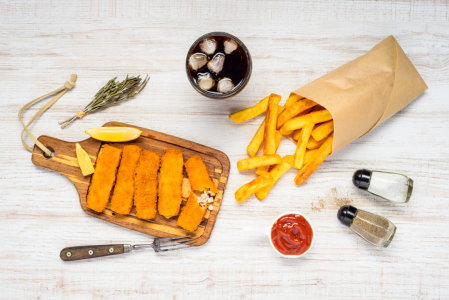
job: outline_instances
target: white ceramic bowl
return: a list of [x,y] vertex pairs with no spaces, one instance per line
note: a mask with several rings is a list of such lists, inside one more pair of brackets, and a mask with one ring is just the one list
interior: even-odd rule
[[[313,247],[316,236],[316,232],[314,229],[313,225],[309,219],[303,214],[298,212],[286,212],[280,215],[271,223],[269,228],[264,228],[246,227],[243,229],[247,231],[256,232],[265,235],[269,238],[271,246],[275,251],[277,253],[281,256],[287,258],[299,258],[307,254],[310,250]],[[276,222],[279,219],[284,216],[289,214],[293,214],[302,216],[309,224],[312,230],[313,234],[312,241],[308,250],[301,254],[297,255],[286,255],[279,252],[274,245],[272,240],[271,237],[271,231],[273,226]]]
[[[316,235],[313,225],[309,219],[303,214],[298,212],[287,212],[278,216],[272,223],[269,229],[268,235],[270,242],[270,243],[273,248],[280,256],[288,258],[298,258],[303,256],[307,254],[313,246]],[[297,255],[286,255],[279,252],[274,245],[272,240],[271,237],[271,232],[272,228],[277,221],[278,220],[282,217],[289,214],[293,214],[302,216],[309,224],[312,230],[313,234],[312,240],[310,246],[304,253]]]

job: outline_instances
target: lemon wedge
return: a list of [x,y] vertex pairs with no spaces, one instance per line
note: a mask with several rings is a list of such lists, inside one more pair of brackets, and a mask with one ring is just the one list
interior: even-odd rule
[[86,176],[94,173],[94,168],[90,158],[85,150],[81,147],[79,143],[76,143],[76,156],[77,154],[78,163],[81,169],[83,176]]
[[98,128],[94,128],[84,131],[93,138],[101,141],[110,142],[123,142],[130,141],[136,139],[141,135],[142,131],[134,128],[126,127],[100,127]]

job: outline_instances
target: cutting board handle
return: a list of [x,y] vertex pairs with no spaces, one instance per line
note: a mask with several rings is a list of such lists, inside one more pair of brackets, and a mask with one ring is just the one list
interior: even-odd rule
[[[79,184],[85,184],[90,182],[90,176],[83,177],[81,174],[81,170],[78,164],[75,147],[76,142],[69,142],[43,135],[38,138],[39,141],[52,151],[53,157],[46,157],[43,152],[39,147],[35,146],[32,155],[32,162],[37,166],[58,172],[66,176],[74,183],[77,188]],[[89,155],[93,163],[96,161],[96,158],[101,146],[101,141],[90,138],[83,141],[79,142],[81,146]]]

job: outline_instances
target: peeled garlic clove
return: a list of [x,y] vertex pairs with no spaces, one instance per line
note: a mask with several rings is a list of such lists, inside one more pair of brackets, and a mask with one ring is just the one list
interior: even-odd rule
[[186,199],[188,199],[192,191],[191,186],[189,179],[185,178],[183,178],[182,183],[182,197]]

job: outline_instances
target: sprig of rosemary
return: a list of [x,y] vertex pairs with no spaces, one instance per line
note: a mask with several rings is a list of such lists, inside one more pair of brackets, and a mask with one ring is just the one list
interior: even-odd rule
[[81,118],[86,115],[101,109],[103,109],[113,105],[116,105],[124,101],[134,97],[142,91],[145,87],[149,79],[148,74],[142,82],[141,76],[133,77],[126,77],[126,79],[121,82],[115,81],[116,77],[112,79],[103,87],[97,92],[93,100],[81,111],[80,111],[74,116],[66,120],[67,121],[59,122],[62,129],[74,121],[78,118]]

